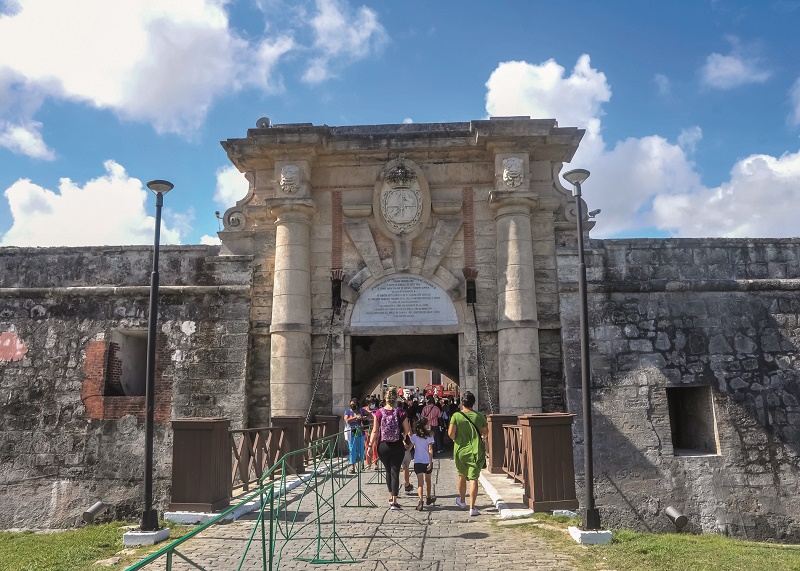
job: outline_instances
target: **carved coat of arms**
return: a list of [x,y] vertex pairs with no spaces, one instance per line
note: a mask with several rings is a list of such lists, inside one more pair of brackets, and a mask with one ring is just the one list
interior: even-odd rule
[[391,187],[384,188],[381,197],[381,212],[388,227],[398,233],[402,233],[412,227],[418,222],[422,212],[422,198],[418,190],[406,187]]
[[380,197],[380,208],[381,214],[388,228],[393,232],[400,234],[410,231],[419,221],[423,211],[423,198],[416,184],[416,172],[401,162],[386,174],[385,179],[386,183],[381,190]]

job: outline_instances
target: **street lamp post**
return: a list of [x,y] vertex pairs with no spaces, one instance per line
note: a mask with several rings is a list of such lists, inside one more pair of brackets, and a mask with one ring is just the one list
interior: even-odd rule
[[573,185],[577,208],[578,269],[578,287],[580,302],[579,316],[580,320],[580,339],[582,402],[584,442],[584,465],[586,504],[583,514],[582,522],[584,530],[600,530],[600,516],[599,511],[595,506],[593,479],[593,457],[590,372],[588,311],[587,281],[584,251],[583,219],[581,189],[581,185],[589,176],[589,171],[584,169],[574,169],[563,174],[563,178]]
[[156,194],[156,210],[152,273],[151,273],[150,296],[148,323],[146,374],[145,447],[144,500],[144,507],[141,523],[141,531],[158,531],[158,521],[157,512],[153,507],[153,455],[154,421],[155,365],[159,278],[158,267],[160,240],[161,212],[163,204],[163,196],[173,188],[173,184],[164,180],[152,180],[145,185]]

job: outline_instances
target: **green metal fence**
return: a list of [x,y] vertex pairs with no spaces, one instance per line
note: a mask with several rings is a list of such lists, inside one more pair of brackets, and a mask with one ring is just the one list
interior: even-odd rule
[[[257,482],[257,488],[224,512],[128,568],[127,571],[164,569],[168,571],[190,569],[209,571],[220,569],[259,569],[270,571],[279,569],[282,560],[288,558],[315,563],[337,563],[356,562],[336,528],[336,495],[350,482],[357,482],[357,490],[344,507],[356,498],[358,507],[369,507],[362,502],[366,501],[375,506],[361,491],[361,463],[358,464],[357,478],[347,477],[348,461],[337,454],[343,438],[343,432],[312,441],[307,447],[284,454]],[[238,558],[238,565],[231,567],[230,557],[216,565],[195,561],[190,556],[192,550],[186,542],[225,527],[214,527],[227,522],[228,516],[250,502],[256,502],[258,507],[243,550]],[[352,436],[361,437],[360,431],[356,430]]]

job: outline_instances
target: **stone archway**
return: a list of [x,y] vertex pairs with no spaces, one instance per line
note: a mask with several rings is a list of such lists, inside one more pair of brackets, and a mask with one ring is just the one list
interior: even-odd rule
[[381,381],[399,370],[416,368],[427,369],[440,372],[454,381],[459,383],[459,343],[457,334],[442,334],[440,335],[405,335],[355,336],[351,337],[352,365],[352,396],[362,399],[371,393]]

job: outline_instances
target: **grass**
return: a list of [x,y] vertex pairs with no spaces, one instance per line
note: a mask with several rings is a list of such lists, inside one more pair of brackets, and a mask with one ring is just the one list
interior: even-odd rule
[[[130,524],[123,522],[114,522],[105,524],[92,525],[77,529],[49,533],[25,532],[0,532],[0,571],[80,571],[110,569],[94,565],[96,561],[109,558],[124,549],[122,536]],[[141,559],[144,555],[162,547],[165,543],[155,546],[135,548],[131,554],[121,555],[121,562],[113,568],[121,569]],[[188,527],[171,527],[171,541],[193,529]]]
[[800,545],[786,545],[750,542],[732,539],[717,535],[665,534],[651,534],[622,530],[614,531],[612,544],[602,546],[582,546],[574,542],[566,532],[568,525],[580,525],[579,521],[561,516],[555,517],[536,513],[531,523],[509,527],[521,534],[533,534],[548,541],[554,549],[573,556],[576,568],[585,571],[672,571],[680,569],[690,569],[694,571],[750,571],[760,569],[775,571],[800,571]]

